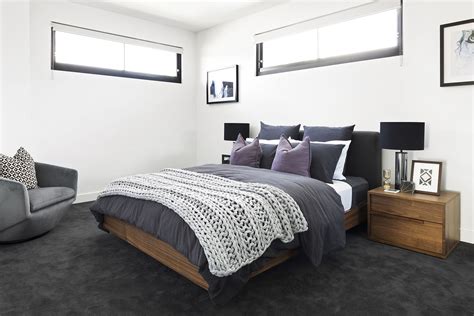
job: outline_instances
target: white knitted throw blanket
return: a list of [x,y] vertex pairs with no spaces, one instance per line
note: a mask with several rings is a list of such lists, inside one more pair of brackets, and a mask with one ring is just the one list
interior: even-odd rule
[[244,183],[209,174],[205,174],[179,169],[165,169],[158,173],[129,176],[114,181],[108,185],[99,197],[119,195],[161,203],[178,214],[193,230],[201,245],[207,258],[210,272],[215,275],[221,277],[230,275],[260,257],[275,239],[279,239],[286,243],[292,241],[295,233],[302,232],[308,230],[308,224],[299,207],[292,197],[280,189],[270,185],[255,183]]

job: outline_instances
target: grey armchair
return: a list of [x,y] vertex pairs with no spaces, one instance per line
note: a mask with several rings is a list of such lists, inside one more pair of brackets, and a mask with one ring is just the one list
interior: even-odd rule
[[27,240],[43,234],[49,231],[55,227],[61,219],[65,212],[75,199],[77,192],[77,184],[78,174],[76,170],[40,163],[35,163],[36,174],[38,181],[38,188],[29,190],[21,183],[0,177],[0,243],[7,243]]

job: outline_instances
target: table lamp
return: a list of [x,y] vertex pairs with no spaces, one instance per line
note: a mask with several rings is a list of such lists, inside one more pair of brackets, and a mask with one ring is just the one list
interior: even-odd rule
[[425,122],[380,122],[380,131],[381,147],[384,149],[398,150],[395,155],[395,189],[400,189],[401,183],[407,180],[408,154],[403,150],[423,150],[424,146]]

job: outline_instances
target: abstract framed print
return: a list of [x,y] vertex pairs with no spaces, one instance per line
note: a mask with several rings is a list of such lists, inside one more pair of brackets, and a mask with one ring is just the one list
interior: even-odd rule
[[440,195],[442,162],[430,161],[413,160],[412,163],[411,181],[414,183],[414,188],[416,193],[422,193],[436,195]]
[[440,26],[440,87],[450,86],[469,85],[474,85],[474,19],[470,19],[462,21],[446,24]]
[[235,66],[207,72],[207,104],[227,103],[232,102],[238,102],[238,65]]

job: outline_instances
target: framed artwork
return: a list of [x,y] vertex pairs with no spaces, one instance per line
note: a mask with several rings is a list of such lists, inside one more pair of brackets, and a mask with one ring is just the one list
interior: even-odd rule
[[415,192],[436,195],[440,195],[441,174],[442,168],[442,162],[430,161],[413,160],[412,163],[411,181],[414,183]]
[[238,102],[238,65],[235,66],[207,72],[207,104],[227,103],[232,102]]
[[450,86],[469,85],[474,85],[474,19],[470,19],[462,21],[446,24],[440,26],[440,87]]

